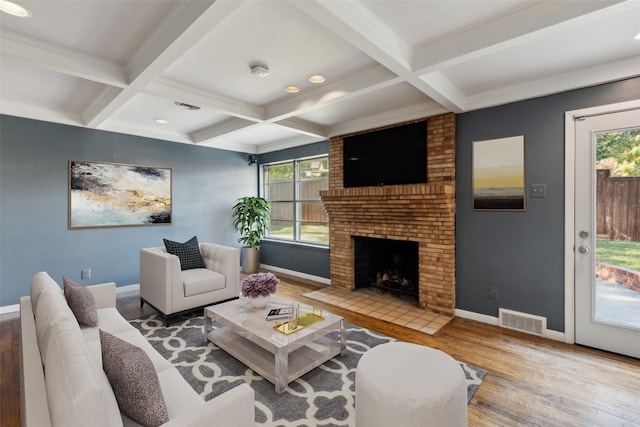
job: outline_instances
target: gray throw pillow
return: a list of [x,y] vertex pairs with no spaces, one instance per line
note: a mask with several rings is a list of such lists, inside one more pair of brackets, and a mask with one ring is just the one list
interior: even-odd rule
[[88,326],[93,327],[97,326],[98,319],[94,297],[90,290],[84,286],[77,283],[65,277],[64,276],[63,281],[65,298],[71,310],[79,323]]
[[195,236],[185,243],[181,243],[165,239],[163,239],[167,253],[178,256],[181,266],[181,270],[185,270],[197,268],[206,268],[200,252],[197,237]]
[[103,368],[114,392],[120,410],[133,420],[144,426],[159,426],[169,421],[168,413],[157,374],[149,357],[142,349],[106,332],[100,330],[100,334],[102,353]]

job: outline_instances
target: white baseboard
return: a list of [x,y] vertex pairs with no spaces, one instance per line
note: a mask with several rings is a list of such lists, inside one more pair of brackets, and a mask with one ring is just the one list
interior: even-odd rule
[[[492,325],[499,326],[499,321],[498,317],[477,313],[459,309],[455,309],[455,315],[462,318],[473,320]],[[547,329],[544,334],[544,338],[551,339],[557,341],[565,342],[565,334],[566,333]]]
[[139,292],[139,284],[130,284],[132,285],[128,285],[120,287],[116,287],[116,294],[118,294],[130,292]]
[[15,305],[4,306],[0,307],[0,315],[5,314],[7,314],[17,312],[19,311],[19,304],[15,304]]
[[547,329],[545,332],[544,337],[547,338],[557,341],[566,342],[566,337],[564,332],[556,331]]
[[484,323],[493,325],[498,326],[499,322],[498,317],[491,316],[483,314],[468,311],[459,309],[455,309],[455,315],[462,318],[478,321]]
[[322,284],[330,285],[330,279],[318,276],[308,274],[296,271],[273,266],[264,264],[261,264],[260,267],[264,269],[273,271],[278,272],[292,276],[321,283]]

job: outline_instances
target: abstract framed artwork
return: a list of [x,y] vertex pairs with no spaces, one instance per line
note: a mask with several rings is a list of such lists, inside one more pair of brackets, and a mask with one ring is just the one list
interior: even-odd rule
[[473,209],[479,211],[525,211],[525,145],[524,134],[505,138],[477,141],[473,141]]
[[168,168],[153,167],[125,164],[73,160],[69,160],[69,229],[85,228],[135,226],[171,224],[172,210],[172,170]]

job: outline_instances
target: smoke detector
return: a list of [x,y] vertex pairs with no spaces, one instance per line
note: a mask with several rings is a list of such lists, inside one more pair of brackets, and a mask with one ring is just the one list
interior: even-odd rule
[[268,67],[261,65],[252,65],[251,67],[250,65],[251,74],[263,78],[267,77],[269,75],[269,71]]

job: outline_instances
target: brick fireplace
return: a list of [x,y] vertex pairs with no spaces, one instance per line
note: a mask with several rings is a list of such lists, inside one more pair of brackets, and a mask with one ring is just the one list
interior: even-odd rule
[[427,183],[419,184],[347,188],[343,188],[343,137],[335,137],[330,140],[329,153],[330,176],[329,189],[320,193],[322,201],[330,220],[330,260],[331,286],[349,289],[355,288],[354,261],[354,237],[361,237],[412,241],[418,243],[418,306],[423,309],[450,316],[454,315],[455,303],[455,114],[450,113],[427,118]]

